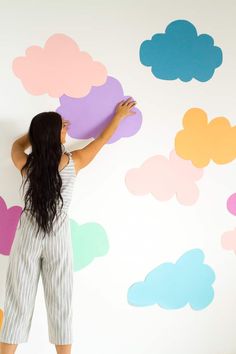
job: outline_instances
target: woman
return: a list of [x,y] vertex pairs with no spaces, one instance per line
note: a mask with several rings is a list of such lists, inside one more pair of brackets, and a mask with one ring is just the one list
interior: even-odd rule
[[[15,165],[21,171],[24,190],[24,200],[25,204],[21,214],[20,226],[17,230],[10,253],[6,281],[6,289],[4,309],[4,315],[0,339],[0,354],[10,354],[14,353],[18,344],[28,341],[40,273],[42,277],[47,314],[49,341],[55,345],[58,354],[70,354],[73,340],[72,327],[73,257],[68,212],[75,178],[79,170],[87,165],[110,138],[124,117],[136,113],[130,110],[137,103],[130,98],[120,102],[116,108],[114,117],[99,137],[94,140],[85,147],[71,152],[61,151],[64,146],[68,123],[57,112],[44,112],[37,115],[31,121],[29,133],[14,142],[11,153],[12,159]],[[31,144],[32,152],[28,155],[24,152]]]

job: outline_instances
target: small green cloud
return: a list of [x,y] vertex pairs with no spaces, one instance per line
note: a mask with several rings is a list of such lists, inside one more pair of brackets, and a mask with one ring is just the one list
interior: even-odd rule
[[94,258],[106,255],[109,249],[109,245],[107,235],[105,230],[100,224],[96,223],[88,223],[80,225],[72,219],[70,219],[71,235],[72,239],[73,255],[73,263],[74,271],[77,271],[83,268],[92,262]]

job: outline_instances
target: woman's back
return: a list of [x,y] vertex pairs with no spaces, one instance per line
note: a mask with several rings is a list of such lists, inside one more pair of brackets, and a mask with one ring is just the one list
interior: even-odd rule
[[[75,165],[71,152],[66,151],[65,153],[68,157],[68,162],[62,169],[58,169],[60,175],[62,179],[61,195],[63,199],[63,206],[61,209],[62,213],[64,213],[64,217],[60,217],[58,223],[57,221],[58,227],[62,224],[62,223],[67,215],[70,204],[72,198],[72,194],[75,180],[76,176]],[[24,192],[22,195],[22,200],[24,200],[24,196],[28,186],[30,180],[26,180],[25,186],[23,190]],[[26,176],[27,175],[23,175],[23,183],[25,182]],[[30,215],[27,211],[27,209],[23,212],[29,215]],[[44,192],[47,193],[47,191]],[[56,225],[53,226],[56,227]]]
[[73,188],[76,176],[74,160],[73,160],[71,152],[65,152],[68,154],[69,160],[67,165],[61,170],[59,172],[61,176],[62,180],[62,187],[61,192],[63,199],[64,204],[62,210],[66,212],[67,212],[71,201],[72,197]]

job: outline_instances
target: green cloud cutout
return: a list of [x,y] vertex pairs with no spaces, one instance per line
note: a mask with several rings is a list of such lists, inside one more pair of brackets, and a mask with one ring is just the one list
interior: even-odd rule
[[80,226],[75,220],[71,219],[70,220],[71,236],[72,240],[73,256],[73,267],[75,272],[85,267],[93,261],[96,257],[100,257],[106,255],[109,249],[109,245],[107,235],[105,230],[100,224],[96,223],[87,223]]

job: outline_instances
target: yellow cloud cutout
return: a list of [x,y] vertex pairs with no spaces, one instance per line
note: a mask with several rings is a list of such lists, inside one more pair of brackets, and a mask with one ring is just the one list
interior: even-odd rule
[[4,313],[3,315],[3,311],[4,310],[0,309],[0,330],[1,330],[3,321]]
[[191,160],[195,167],[202,168],[208,165],[211,159],[218,164],[224,164],[230,162],[236,158],[236,126],[231,127],[229,120],[224,117],[217,117],[208,122],[207,114],[201,109],[197,108],[190,108],[185,114],[183,118],[183,127],[185,128],[177,133],[175,139],[175,148],[177,155],[186,160]]

